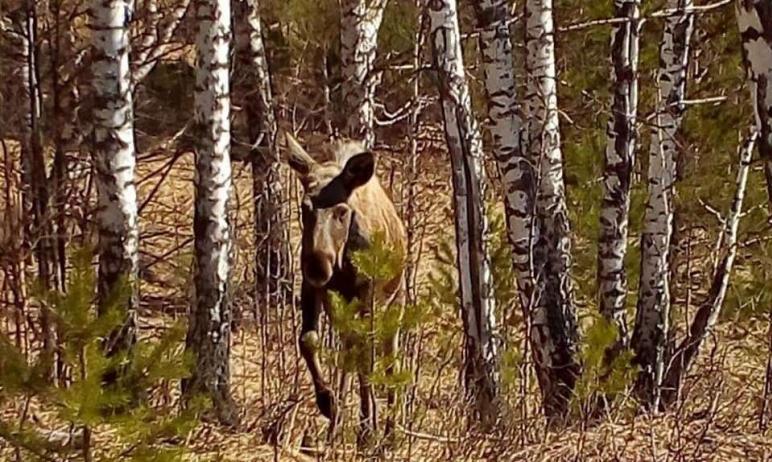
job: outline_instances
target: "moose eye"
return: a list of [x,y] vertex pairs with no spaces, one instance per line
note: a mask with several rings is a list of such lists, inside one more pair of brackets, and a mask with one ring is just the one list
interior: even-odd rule
[[344,206],[340,206],[335,208],[334,215],[335,219],[339,221],[343,221],[346,217],[348,213],[348,207]]

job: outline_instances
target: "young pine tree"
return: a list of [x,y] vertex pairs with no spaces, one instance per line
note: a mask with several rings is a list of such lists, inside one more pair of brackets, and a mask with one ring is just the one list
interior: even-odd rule
[[[36,400],[42,410],[52,411],[53,421],[46,419],[46,425],[71,429],[65,435],[69,441],[57,441],[37,423],[30,423],[23,414],[18,421],[11,421],[6,413],[0,420],[0,437],[16,449],[22,460],[145,461],[181,461],[185,449],[169,443],[175,440],[182,440],[193,428],[205,403],[198,399],[184,411],[178,413],[172,405],[153,405],[149,398],[161,388],[189,376],[190,362],[183,352],[184,327],[175,324],[156,341],[139,340],[130,353],[125,351],[112,354],[105,347],[104,338],[124,323],[127,284],[123,283],[108,297],[96,302],[96,280],[91,265],[91,252],[80,250],[74,253],[72,260],[73,267],[64,293],[46,292],[41,295],[42,301],[50,306],[61,344],[61,359],[70,376],[70,382],[64,387],[51,386],[45,379],[47,356],[41,356],[32,364],[7,336],[0,334],[0,405]],[[112,382],[104,381],[105,371],[121,371]]]

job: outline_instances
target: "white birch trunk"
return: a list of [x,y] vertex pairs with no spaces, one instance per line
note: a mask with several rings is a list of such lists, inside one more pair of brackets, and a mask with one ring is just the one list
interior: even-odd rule
[[377,50],[377,37],[387,0],[341,0],[341,45],[340,49],[341,57],[343,112],[343,131],[345,135],[363,141],[366,147],[371,147],[374,142],[374,103],[375,89],[378,84],[379,74],[372,72]]
[[662,403],[666,405],[672,403],[677,397],[684,377],[697,354],[703,342],[717,322],[729,286],[730,278],[737,250],[737,237],[754,145],[756,141],[758,133],[754,131],[739,148],[738,170],[736,180],[736,190],[728,213],[725,220],[722,239],[723,245],[719,262],[715,269],[707,298],[701,305],[694,317],[687,336],[679,345],[664,379],[662,394]]
[[239,419],[230,392],[230,354],[231,310],[229,296],[231,234],[228,213],[228,206],[231,187],[229,57],[231,34],[230,0],[195,0],[197,25],[198,23],[196,81],[194,100],[194,116],[196,135],[195,206],[194,217],[195,259],[194,293],[186,347],[196,355],[196,365],[192,377],[182,386],[187,393],[204,392],[212,399],[215,412],[221,423],[232,425]]
[[110,339],[109,350],[131,347],[134,342],[138,296],[137,288],[138,254],[137,199],[134,181],[135,153],[133,126],[133,109],[129,55],[130,46],[128,29],[130,2],[123,0],[94,0],[91,5],[92,51],[94,59],[92,66],[94,99],[93,123],[95,176],[98,198],[96,219],[99,233],[99,293],[103,300],[118,288],[125,290],[128,283],[128,296],[126,302],[127,322],[124,328]]
[[571,263],[569,226],[563,177],[563,164],[559,128],[552,0],[527,0],[526,5],[526,83],[525,110],[528,122],[526,127],[529,158],[538,169],[538,181],[535,203],[535,224],[539,230],[533,233],[532,245],[535,288],[532,298],[531,329],[531,343],[539,348],[533,351],[542,393],[545,414],[550,421],[559,420],[565,415],[574,385],[580,369],[576,358],[577,342],[577,325],[569,273]]
[[486,249],[487,227],[484,203],[484,180],[482,142],[472,111],[471,101],[464,68],[456,4],[455,0],[430,0],[427,5],[434,62],[439,74],[439,82],[446,137],[451,163],[454,194],[455,224],[462,318],[465,332],[465,381],[468,393],[475,403],[475,408],[482,425],[493,425],[498,417],[498,354],[500,340],[497,332],[489,256]]
[[507,2],[503,0],[483,0],[476,4],[483,68],[493,155],[500,171],[504,196],[508,234],[513,251],[513,262],[522,305],[528,311],[532,289],[531,254],[530,249],[535,189],[535,173],[523,150],[523,125],[516,97],[512,44],[508,24],[511,16]]
[[769,201],[769,209],[772,213],[772,2],[768,0],[736,0],[736,15],[742,41],[742,49],[747,79],[749,83],[758,132],[760,137],[759,148],[764,167]]
[[603,191],[602,206],[600,214],[600,234],[598,250],[598,274],[601,315],[617,325],[619,345],[625,345],[629,342],[626,315],[627,282],[624,263],[627,247],[631,182],[635,160],[637,103],[638,95],[637,70],[638,64],[640,0],[614,0],[615,17],[629,20],[613,27],[611,38],[612,84],[613,98],[611,108],[612,113],[607,125],[607,143],[604,160]]
[[145,14],[147,15],[132,65],[132,79],[135,86],[145,78],[152,70],[160,59],[168,52],[172,45],[171,39],[181,23],[192,0],[178,0],[176,4],[169,9],[164,16],[164,11],[159,10],[158,0],[149,0],[145,2]]
[[670,306],[669,281],[669,251],[673,228],[673,202],[676,150],[676,134],[680,127],[683,113],[690,41],[693,27],[693,13],[688,12],[693,6],[692,0],[668,0],[667,8],[677,12],[667,19],[660,48],[660,66],[657,77],[658,87],[655,123],[651,135],[648,174],[648,195],[641,241],[641,269],[637,311],[632,343],[636,356],[636,361],[641,370],[636,388],[645,401],[654,409],[658,408],[661,384],[666,360],[666,346]]

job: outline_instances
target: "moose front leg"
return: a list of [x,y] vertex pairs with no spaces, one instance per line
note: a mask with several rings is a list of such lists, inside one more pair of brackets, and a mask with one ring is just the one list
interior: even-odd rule
[[313,382],[317,407],[323,415],[331,421],[331,433],[337,422],[337,406],[332,392],[323,377],[318,358],[318,351],[321,341],[319,333],[319,317],[322,310],[325,295],[322,290],[316,289],[304,282],[301,291],[301,300],[302,322],[299,340],[299,348],[308,368]]
[[394,446],[395,441],[395,434],[396,420],[399,415],[399,410],[397,404],[397,394],[396,385],[394,382],[394,376],[398,366],[396,355],[398,350],[399,330],[397,330],[394,335],[387,339],[384,346],[385,360],[388,362],[385,369],[385,374],[387,381],[387,403],[386,418],[384,426],[384,438],[387,444]]
[[385,373],[387,380],[387,412],[386,421],[384,427],[384,439],[392,446],[395,442],[395,436],[394,432],[396,425],[396,420],[400,414],[397,401],[397,385],[394,380],[395,374],[399,372],[399,349],[400,327],[403,321],[404,315],[405,295],[404,287],[401,283],[392,300],[387,305],[387,309],[392,310],[397,310],[397,316],[398,320],[397,327],[385,341],[383,347],[386,364]]

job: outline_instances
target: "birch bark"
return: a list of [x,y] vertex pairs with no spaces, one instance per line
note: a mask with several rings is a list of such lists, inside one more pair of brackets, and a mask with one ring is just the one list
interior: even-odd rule
[[531,331],[531,343],[540,347],[533,352],[542,395],[545,414],[550,422],[560,421],[567,411],[570,397],[580,370],[577,360],[577,324],[569,272],[571,262],[570,233],[566,204],[558,115],[553,14],[552,0],[527,0],[526,5],[526,84],[525,107],[528,156],[538,170],[535,203],[535,230],[532,237],[532,245],[535,288],[532,298]]
[[693,26],[692,0],[669,0],[666,6],[676,13],[667,19],[660,48],[660,66],[657,77],[658,93],[655,122],[651,136],[647,179],[649,187],[641,243],[641,269],[636,318],[632,341],[637,363],[641,369],[636,385],[637,391],[647,404],[655,409],[659,407],[660,391],[666,360],[666,344],[669,326],[670,301],[669,286],[669,257],[670,243],[673,231],[673,197],[676,168],[676,135],[680,127],[683,114],[690,43]]
[[717,322],[729,286],[730,278],[737,250],[737,236],[743,205],[754,145],[759,133],[753,132],[739,148],[738,169],[735,194],[725,220],[722,241],[724,245],[712,279],[712,283],[706,299],[700,306],[690,326],[688,335],[679,345],[664,378],[662,394],[662,404],[667,405],[673,402],[678,395],[684,377],[697,354],[704,340]]
[[747,79],[750,85],[750,89],[759,137],[759,150],[763,163],[767,186],[770,213],[772,213],[772,2],[768,0],[736,0],[736,15],[742,41],[742,50]]
[[511,17],[506,0],[482,0],[476,4],[477,23],[480,30],[480,40],[488,114],[492,143],[492,151],[501,175],[509,239],[513,249],[513,260],[521,301],[524,308],[529,309],[532,290],[531,254],[530,250],[535,190],[535,172],[524,151],[523,123],[520,115],[521,111],[516,98],[512,44],[508,24]]
[[363,141],[366,147],[371,147],[374,142],[374,101],[375,89],[379,82],[379,74],[373,71],[377,48],[377,37],[387,0],[341,0],[341,58],[343,115],[343,133],[349,137]]
[[136,312],[138,301],[137,277],[138,261],[137,197],[134,180],[135,152],[133,125],[133,108],[129,56],[130,44],[128,27],[130,11],[130,2],[123,0],[93,0],[90,11],[93,61],[92,65],[94,100],[93,123],[95,178],[98,195],[96,219],[99,233],[99,295],[104,303],[116,290],[128,288],[124,305],[127,311],[127,319],[123,328],[112,335],[108,342],[109,351],[131,348],[135,340]]
[[611,39],[612,83],[613,94],[612,113],[607,125],[607,143],[604,159],[603,194],[600,216],[600,234],[598,250],[598,276],[601,314],[617,326],[619,345],[626,345],[629,341],[626,314],[627,283],[625,269],[625,259],[627,247],[631,181],[635,162],[638,85],[637,80],[638,64],[640,0],[614,0],[615,17],[628,20],[613,26]]
[[498,390],[499,384],[498,354],[500,340],[497,331],[489,256],[486,247],[487,228],[484,201],[484,180],[482,142],[477,125],[472,113],[471,100],[466,78],[462,54],[456,0],[428,0],[427,6],[434,63],[439,75],[439,89],[444,121],[446,139],[451,160],[457,253],[461,302],[461,313],[465,334],[465,359],[464,374],[466,387],[481,423],[486,426],[494,424],[499,416]]
[[195,0],[196,18],[198,26],[196,80],[194,100],[194,118],[196,134],[195,208],[194,215],[195,265],[194,285],[195,291],[192,303],[189,329],[185,347],[196,355],[196,363],[192,377],[183,384],[183,391],[187,394],[204,392],[212,399],[214,410],[221,423],[228,425],[236,424],[239,418],[230,391],[230,370],[231,310],[229,292],[231,235],[228,206],[231,187],[229,53],[231,38],[231,17],[230,0]]
[[158,0],[146,0],[145,5],[145,14],[147,15],[137,48],[136,53],[132,61],[132,79],[134,85],[142,81],[152,70],[156,64],[171,47],[171,39],[181,23],[190,5],[191,0],[181,0],[170,7],[166,14],[159,9]]

